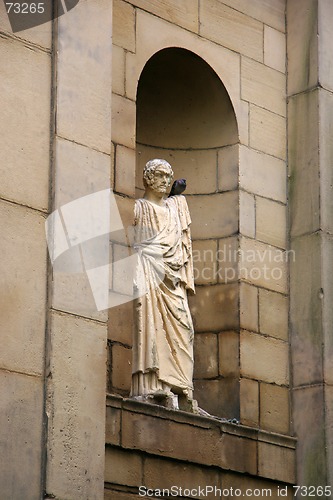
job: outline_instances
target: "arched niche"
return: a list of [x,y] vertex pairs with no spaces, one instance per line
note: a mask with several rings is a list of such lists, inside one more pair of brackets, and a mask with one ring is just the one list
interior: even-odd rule
[[200,406],[213,414],[231,417],[239,417],[239,291],[237,273],[225,275],[226,268],[235,269],[237,265],[239,215],[238,204],[238,129],[234,109],[225,87],[213,69],[201,58],[188,50],[173,47],[159,51],[148,60],[140,76],[137,92],[136,147],[137,154],[136,171],[136,193],[138,198],[143,194],[142,173],[144,165],[151,158],[163,158],[170,162],[177,178],[183,177],[188,180],[186,193],[192,219],[192,232],[196,285],[196,295],[189,300],[195,327],[195,394]]

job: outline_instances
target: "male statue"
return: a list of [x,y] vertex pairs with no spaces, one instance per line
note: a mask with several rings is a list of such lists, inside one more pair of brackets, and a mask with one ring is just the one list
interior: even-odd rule
[[137,270],[135,284],[135,293],[137,297],[135,305],[135,320],[133,350],[133,367],[131,395],[137,399],[162,404],[171,408],[180,408],[195,412],[197,406],[193,398],[193,325],[187,298],[187,290],[194,292],[193,268],[190,229],[190,215],[185,197],[180,195],[165,197],[173,177],[172,168],[166,160],[154,159],[146,164],[143,175],[145,189],[144,198],[135,201],[135,247],[139,255],[139,264]]

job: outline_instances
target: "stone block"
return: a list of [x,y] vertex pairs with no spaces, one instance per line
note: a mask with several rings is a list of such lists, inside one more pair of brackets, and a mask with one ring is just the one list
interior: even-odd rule
[[321,382],[323,378],[322,352],[323,338],[322,325],[323,289],[321,265],[322,260],[321,253],[321,235],[316,233],[312,235],[300,237],[292,240],[292,249],[295,253],[295,260],[290,263],[290,312],[291,344],[293,355],[293,379],[294,387],[306,384],[313,384]]
[[109,319],[108,338],[113,341],[117,341],[130,346],[132,345],[132,331],[134,319],[133,318],[133,302],[131,301],[115,307],[109,308]]
[[251,147],[255,149],[284,160],[286,159],[286,122],[285,118],[264,109],[251,104],[250,109],[250,140],[249,142]]
[[333,310],[331,306],[331,299],[333,296],[333,285],[331,277],[331,264],[333,260],[333,236],[327,234],[322,236],[322,280],[323,292],[320,296],[323,303],[322,313],[323,323],[324,346],[325,345],[323,356],[324,356],[324,379],[327,384],[333,385],[333,359],[332,355],[333,349],[333,337],[331,333],[331,326],[333,323]]
[[239,145],[233,145],[231,146],[227,146],[218,150],[218,187],[219,191],[230,191],[238,189],[239,164]]
[[136,159],[134,150],[129,148],[118,145],[116,149],[115,177],[115,190],[120,193],[130,196],[135,197],[135,161]]
[[264,287],[278,292],[287,293],[287,270],[288,254],[284,251],[272,246],[253,240],[241,237],[240,250],[239,275],[242,280],[260,287]]
[[271,156],[252,150],[249,148],[241,146],[240,149],[240,187],[252,193],[286,203],[286,180],[287,174],[285,162]]
[[257,381],[244,378],[240,378],[240,418],[241,424],[246,425],[253,427],[259,427],[259,385]]
[[238,378],[239,376],[239,333],[232,331],[224,331],[218,335],[219,353],[219,374],[225,377],[230,377],[234,376]]
[[237,329],[239,324],[238,311],[238,286],[236,282],[235,284],[225,284],[205,286],[196,286],[196,295],[189,297],[189,302],[195,329],[198,332],[208,332],[206,331],[217,332],[224,330]]
[[198,379],[207,378],[215,378],[218,374],[218,340],[216,334],[206,333],[195,334],[194,341],[194,378]]
[[1,495],[3,499],[19,499],[34,500],[42,496],[40,476],[42,465],[43,406],[43,379],[12,372],[0,370],[1,409],[0,414],[0,438],[1,444],[0,473]]
[[[144,484],[146,488],[159,489],[171,489],[172,486],[177,486],[178,490],[190,489],[191,491],[200,487],[204,489],[208,485],[218,488],[220,487],[220,474],[218,469],[211,468],[207,469],[184,462],[175,462],[163,459],[147,457],[144,463]],[[198,494],[195,498],[208,498],[210,496]]]
[[112,40],[111,36],[112,18],[112,6],[108,0],[102,0],[96,5],[92,2],[82,2],[76,5],[69,15],[61,16],[58,21],[57,74],[57,132],[60,136],[109,154],[111,146],[111,100],[110,96],[112,63],[111,58]]
[[106,420],[105,437],[105,441],[107,445],[120,445],[121,427],[121,410],[107,405],[106,410]]
[[226,236],[230,236],[234,234],[238,231],[238,192],[229,192],[209,195],[189,196],[187,198],[192,220],[191,230],[193,239],[201,239],[220,238]]
[[118,144],[123,145],[131,149],[135,149],[135,137],[136,115],[136,110],[134,102],[124,97],[112,94],[112,141]]
[[[118,231],[114,231],[110,233],[110,241],[119,243],[126,246],[130,245],[133,241],[134,210],[134,199],[129,198],[123,195],[115,194],[115,198],[116,202],[124,228],[123,230]],[[112,212],[111,217],[112,219]]]
[[[16,43],[15,39],[19,39],[18,41],[25,40],[35,45],[36,45],[35,49],[42,47],[46,49],[51,49],[52,41],[52,22],[46,22],[44,24],[23,30],[15,33],[13,41]],[[0,3],[0,21],[1,31],[12,36],[13,36],[12,30],[6,10],[5,3]],[[2,44],[4,40],[2,37]]]
[[45,211],[48,209],[49,171],[50,112],[51,64],[50,54],[29,48],[18,42],[10,39],[1,38],[0,59],[0,70],[1,74],[0,93],[2,105],[0,129],[0,133],[4,140],[0,155],[1,197]]
[[212,415],[230,419],[234,418],[239,419],[240,404],[239,399],[239,384],[238,377],[234,378],[228,377],[222,379],[208,380],[194,380],[194,397],[197,399],[199,407],[203,409]]
[[105,454],[105,482],[129,486],[140,486],[142,483],[142,462],[143,460],[140,454],[132,451],[129,451],[114,447],[107,446]]
[[289,404],[289,390],[285,387],[281,387],[272,384],[260,383],[260,428],[270,431],[282,434],[288,434],[289,432],[290,415]]
[[287,2],[286,12],[286,16],[288,20],[287,33],[288,75],[288,94],[291,95],[313,88],[318,81],[318,3],[311,0],[295,0],[291,2]]
[[240,358],[241,376],[280,385],[287,385],[289,380],[289,373],[288,344],[276,339],[264,337],[260,335],[252,333],[242,330],[240,338]]
[[242,282],[240,285],[240,327],[248,330],[258,332],[258,288],[254,286]]
[[257,474],[257,442],[254,440],[241,438],[237,436],[233,436],[224,434],[221,439],[221,464],[222,468],[249,473],[253,475]]
[[246,57],[242,57],[241,62],[241,98],[249,102],[278,114],[282,116],[286,116],[286,100],[285,95],[286,79],[284,75],[277,71],[265,65]]
[[112,48],[112,92],[124,96],[125,94],[125,50],[121,47],[116,46],[118,45],[113,45]]
[[332,158],[333,150],[332,132],[333,100],[332,93],[320,89],[319,94],[319,130],[320,172],[320,208],[321,212],[320,217],[320,224],[322,229],[332,234],[333,232],[333,175],[332,170],[330,167],[330,159]]
[[318,49],[319,64],[318,68],[319,74],[319,79],[321,86],[328,90],[333,91],[333,74],[332,65],[333,61],[332,57],[332,53],[328,48],[331,41],[331,28],[333,21],[333,5],[329,0],[325,0],[318,3],[318,31],[319,35],[318,40]]
[[2,295],[2,304],[1,327],[3,344],[0,353],[0,368],[37,375],[43,374],[44,362],[44,349],[46,310],[46,287],[47,265],[46,242],[44,227],[45,217],[31,209],[3,201],[1,200],[0,223],[2,238],[2,252],[6,259],[1,259]]
[[120,345],[112,345],[112,386],[118,389],[126,390],[129,393],[131,385],[131,379],[132,371],[131,367],[132,355],[132,349],[130,349]]
[[296,475],[295,453],[293,449],[286,448],[263,442],[258,442],[258,474],[267,478],[293,484],[295,483]]
[[[135,252],[127,246],[114,243],[113,246],[113,253],[112,276],[112,284],[111,293],[127,296],[127,300],[132,301],[133,297],[133,282],[136,271],[137,260]],[[111,305],[118,306],[117,302],[110,302]],[[132,255],[134,259],[131,259]]]
[[[280,483],[279,484],[268,481],[260,477],[252,477],[223,471],[222,478],[223,489],[227,492],[238,490],[245,496],[245,492],[248,490],[254,493],[252,496],[258,495],[260,491],[261,495],[257,498],[264,498],[268,497],[272,500],[279,500],[283,497],[281,493],[285,491],[285,486]],[[292,487],[291,489],[290,485],[287,489],[287,494],[286,499],[290,500],[294,499]],[[236,495],[224,497],[223,498],[230,500]]]
[[208,284],[212,284],[217,282],[218,275],[217,270],[217,262],[218,252],[217,254],[218,245],[216,240],[194,240],[192,243],[193,263],[194,269],[194,277],[196,285]]
[[298,442],[296,450],[298,469],[298,474],[297,481],[301,484],[310,484],[316,486],[327,484],[326,463],[327,457],[325,449],[327,445],[325,442],[325,413],[324,390],[322,385],[310,387],[304,387],[293,390],[292,395],[293,417],[294,431],[298,438]]
[[239,241],[237,236],[233,236],[229,238],[223,238],[218,240],[217,266],[216,271],[218,282],[223,283],[230,283],[235,282],[239,279],[238,272],[238,257]]
[[130,51],[135,53],[135,46],[136,42],[135,35],[135,21],[136,19],[135,10],[132,5],[124,1],[120,0],[114,0],[113,5],[113,18],[112,29],[113,43]]
[[119,491],[120,490],[115,490],[105,489],[104,492],[104,500],[132,500],[135,498],[135,494],[133,495],[132,493]]
[[180,3],[176,0],[162,0],[158,2],[152,3],[148,0],[131,0],[132,4],[157,16],[163,18],[173,24],[178,25],[196,33],[198,32],[198,0],[185,0]]
[[143,189],[143,183],[142,179],[143,169],[146,163],[153,158],[160,158],[164,159],[170,163],[174,172],[174,179],[186,178],[187,184],[186,190],[184,194],[207,194],[216,192],[216,150],[191,150],[187,151],[171,149],[173,150],[156,148],[137,144],[136,150],[137,154],[136,183],[136,187]]
[[266,290],[260,288],[259,293],[259,322],[260,332],[286,341],[288,340],[288,298],[284,295]]
[[263,57],[263,27],[262,23],[250,17],[219,2],[205,2],[200,5],[200,35],[228,48],[235,51],[257,60],[262,61]]
[[255,208],[255,197],[251,194],[244,191],[240,190],[239,195],[239,219],[240,233],[245,236],[253,238],[255,237],[255,225],[256,221]]
[[287,211],[286,206],[264,198],[256,197],[256,237],[257,239],[281,248],[286,248],[287,230]]
[[223,0],[223,3],[258,20],[283,32],[285,31],[285,4],[284,0],[251,0],[250,5],[247,0]]
[[[288,111],[289,113],[289,124],[293,124],[289,131],[288,154],[289,152],[289,186],[290,208],[290,225],[291,237],[316,231],[320,226],[320,186],[318,162],[319,140],[318,122],[319,118],[318,113],[318,91],[312,91],[312,92],[300,94],[289,99]],[[325,169],[322,170],[324,175]]]
[[279,31],[266,25],[264,27],[264,64],[274,69],[283,73],[286,73],[286,36]]
[[47,405],[46,410],[49,418],[47,451],[48,455],[46,491],[56,497],[65,498],[75,498],[78,490],[83,498],[97,498],[102,496],[104,484],[105,413],[106,351],[106,342],[107,332],[106,325],[81,318],[54,312],[51,317],[50,325],[52,350],[50,362],[50,372],[53,376],[48,378],[47,393]]

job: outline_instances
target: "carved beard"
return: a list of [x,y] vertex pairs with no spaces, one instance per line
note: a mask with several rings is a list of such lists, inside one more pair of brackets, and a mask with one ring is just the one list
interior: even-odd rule
[[155,191],[161,193],[166,193],[167,190],[170,185],[170,181],[167,185],[163,185],[160,181],[153,180],[149,185],[150,188]]

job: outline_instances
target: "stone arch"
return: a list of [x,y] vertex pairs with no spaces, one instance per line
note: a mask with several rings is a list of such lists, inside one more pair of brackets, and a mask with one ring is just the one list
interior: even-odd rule
[[137,107],[136,124],[136,196],[140,197],[143,193],[142,172],[144,164],[150,159],[158,157],[168,160],[174,168],[175,178],[186,177],[188,186],[186,193],[192,217],[192,232],[196,279],[196,294],[190,301],[195,327],[195,395],[201,407],[214,414],[232,417],[239,417],[239,294],[237,270],[237,257],[239,221],[238,198],[238,174],[239,136],[236,115],[229,95],[219,76],[203,58],[189,50],[177,47],[167,47],[158,51],[149,58],[143,68],[138,81],[136,100]]

